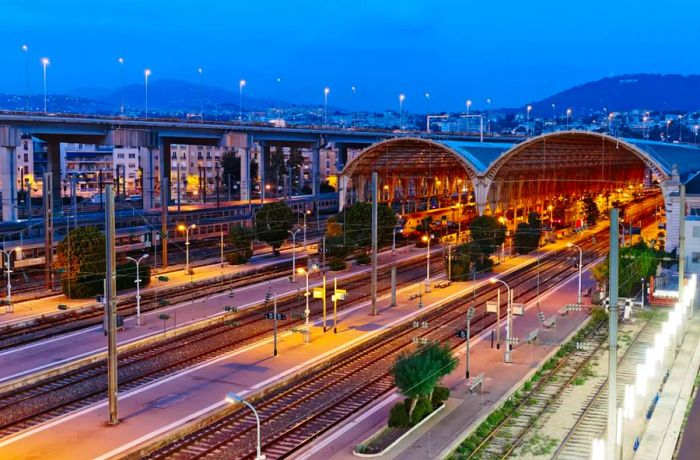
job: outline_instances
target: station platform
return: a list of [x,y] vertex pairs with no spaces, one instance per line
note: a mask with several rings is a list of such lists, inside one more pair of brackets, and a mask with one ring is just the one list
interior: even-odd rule
[[[119,426],[107,426],[108,409],[106,400],[4,439],[0,440],[0,457],[5,458],[102,459],[113,458],[224,405],[224,394],[233,391],[243,395],[261,391],[331,355],[341,352],[417,315],[426,310],[471,292],[473,282],[461,282],[423,295],[424,308],[418,310],[417,299],[409,299],[419,288],[418,283],[399,289],[396,306],[390,308],[388,294],[378,299],[379,316],[371,316],[369,301],[339,312],[339,330],[337,335],[330,330],[324,334],[317,319],[313,325],[311,344],[306,344],[300,335],[289,333],[281,334],[278,341],[279,356],[272,357],[272,337],[179,372],[155,382],[119,395]],[[556,334],[560,338],[586,318],[584,312],[570,314],[557,324]],[[527,356],[540,351],[523,348],[514,355],[516,363],[512,365],[513,379],[531,369],[531,365],[523,363]],[[532,310],[514,322],[515,335],[527,334],[538,320]],[[508,272],[533,261],[533,256],[519,256],[496,266],[496,274]],[[474,358],[484,353],[484,361],[498,359],[498,354],[486,349],[477,349],[471,353]],[[546,310],[548,316],[555,314],[563,305],[553,300]],[[496,392],[494,379],[490,376],[486,383],[488,391]],[[561,240],[545,250],[561,248],[567,243]],[[575,300],[575,293],[567,292],[565,304]],[[198,302],[198,308],[203,308],[210,300]],[[455,377],[455,386],[463,385],[459,377]],[[477,280],[477,285],[488,283],[487,279]],[[463,370],[454,374],[463,375]]]

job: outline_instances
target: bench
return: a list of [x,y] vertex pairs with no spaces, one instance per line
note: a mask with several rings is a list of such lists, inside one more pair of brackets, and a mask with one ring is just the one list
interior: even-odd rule
[[556,319],[555,315],[544,322],[543,325],[544,328],[549,329],[555,326],[556,324]]
[[470,393],[474,393],[474,392],[477,388],[481,389],[483,385],[484,373],[482,372],[476,376],[471,379],[469,383],[469,389]]
[[565,306],[560,309],[559,312],[561,316],[567,316],[570,310]]

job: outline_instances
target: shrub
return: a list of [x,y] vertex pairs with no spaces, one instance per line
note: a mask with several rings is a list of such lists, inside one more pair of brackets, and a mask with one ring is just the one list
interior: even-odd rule
[[[135,289],[136,285],[135,283],[136,277],[136,265],[130,262],[116,266],[117,275],[116,278],[116,291],[127,289]],[[143,262],[139,267],[140,288],[142,289],[148,286],[151,281],[151,267]]]
[[227,262],[231,265],[236,265],[243,264],[247,262],[247,259],[240,253],[235,252],[237,253],[228,253],[225,257]]
[[399,402],[393,406],[390,412],[388,423],[388,427],[402,428],[410,426],[410,422],[406,406],[403,402]]
[[432,412],[432,406],[428,400],[424,398],[420,398],[417,402],[410,419],[411,425],[415,425],[422,420]]
[[434,389],[432,397],[432,404],[435,408],[439,406],[449,398],[450,392],[449,388],[439,386]]
[[609,320],[608,319],[608,314],[604,309],[600,308],[596,308],[591,312],[591,317],[594,323],[596,323]]
[[365,265],[371,263],[371,259],[370,255],[364,252],[360,254],[359,254],[355,259],[358,264]]
[[333,271],[337,271],[344,270],[347,266],[346,261],[340,258],[331,258],[328,264],[330,270]]

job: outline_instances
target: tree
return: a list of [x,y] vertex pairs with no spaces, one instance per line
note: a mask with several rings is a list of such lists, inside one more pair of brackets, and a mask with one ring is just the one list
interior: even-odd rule
[[240,181],[240,177],[241,165],[240,157],[232,151],[229,151],[222,154],[221,158],[222,176],[222,180],[224,184],[228,184],[228,176],[230,175],[232,184]]
[[292,189],[296,188],[297,194],[301,193],[301,188],[303,185],[302,175],[304,159],[301,149],[295,147],[291,149],[287,161],[287,169],[291,172],[290,181],[291,187]]
[[[371,242],[371,227],[372,203],[360,202],[344,208],[342,212],[336,216],[336,221],[345,223],[345,232],[347,244],[359,248],[366,248],[370,246]],[[393,210],[385,204],[379,204],[378,209],[378,244],[382,245],[390,242],[392,238],[392,233],[396,224],[396,216]]]
[[[116,266],[116,290],[134,289],[136,286],[136,264],[130,261],[127,263],[121,264]],[[140,263],[138,273],[140,281],[140,288],[142,289],[148,286],[151,280],[151,267],[145,263]]]
[[497,248],[505,241],[506,227],[497,221],[495,217],[491,216],[477,216],[471,222],[470,226],[471,240],[483,255],[489,256],[495,252]]
[[337,217],[330,217],[327,219],[326,232],[326,237],[334,237],[341,236],[343,231],[341,224],[337,222]]
[[61,284],[63,293],[69,298],[84,298],[91,297],[103,292],[103,280],[105,276],[106,262],[106,242],[105,237],[95,226],[85,226],[70,230],[67,236],[58,244],[57,251],[56,267],[61,271]]
[[226,256],[227,261],[233,265],[244,263],[248,261],[252,256],[252,244],[254,236],[253,232],[250,228],[241,226],[229,226],[229,229],[227,237],[227,244],[228,250]]
[[596,203],[592,197],[585,197],[583,201],[585,218],[586,222],[589,227],[596,224],[600,216],[600,212]]
[[[639,242],[631,247],[624,247],[620,249],[619,266],[618,274],[619,296],[624,297],[631,297],[635,295],[641,287],[641,279],[647,279],[651,276],[656,274],[656,270],[661,258],[668,255],[662,251],[658,251],[643,242]],[[608,285],[609,275],[609,257],[606,260],[595,267],[593,271],[593,275],[599,285],[604,287]]]
[[287,168],[285,162],[283,149],[278,147],[273,151],[270,152],[268,170],[267,181],[275,185],[276,186],[282,182],[282,178],[287,174]]
[[412,400],[408,413],[410,419],[419,397],[430,400],[435,387],[442,378],[452,372],[456,367],[457,361],[448,345],[442,345],[436,342],[429,342],[428,344],[421,346],[414,352],[404,351],[399,354],[392,369],[395,383],[401,394]]
[[328,181],[325,181],[320,183],[320,193],[335,193],[335,191],[336,191],[334,187],[330,185]]
[[293,215],[291,209],[283,202],[275,202],[266,204],[259,208],[255,215],[255,230],[258,239],[265,242],[271,246],[275,256],[279,255],[279,248],[288,236],[288,231],[292,228],[293,222]]
[[514,249],[520,254],[525,254],[533,251],[538,248],[542,229],[542,224],[538,214],[533,212],[529,214],[527,223],[521,223],[517,226],[514,237]]

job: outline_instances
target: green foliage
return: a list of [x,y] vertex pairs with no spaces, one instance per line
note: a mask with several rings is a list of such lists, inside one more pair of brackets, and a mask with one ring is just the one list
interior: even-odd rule
[[[336,217],[337,222],[344,222],[345,228],[345,237],[347,245],[357,248],[369,248],[371,243],[371,226],[372,204],[367,202],[360,202],[344,208],[342,212]],[[392,233],[396,224],[396,216],[393,210],[385,204],[379,204],[378,209],[378,242],[379,246],[391,242],[392,238]]]
[[459,281],[472,279],[474,275],[473,271],[479,273],[492,271],[493,263],[489,255],[482,253],[480,248],[472,242],[456,246],[452,252],[452,264],[451,279]]
[[325,181],[320,183],[320,193],[335,193],[335,191],[336,191],[334,187],[330,185],[328,181]]
[[363,252],[358,255],[357,255],[355,259],[358,264],[362,265],[366,265],[371,263],[371,256],[365,252]]
[[506,228],[503,224],[499,223],[495,217],[491,216],[478,216],[473,219],[470,224],[470,232],[473,245],[478,251],[481,254],[488,256],[492,255],[496,250],[505,240]]
[[530,213],[528,217],[528,223],[519,223],[516,229],[513,242],[515,251],[521,254],[530,253],[538,248],[541,236],[542,224],[538,214],[536,213]]
[[281,202],[268,203],[262,206],[255,214],[255,229],[258,239],[265,242],[271,246],[275,255],[279,255],[278,249],[288,237],[288,232],[292,227],[293,219],[293,215],[291,210],[285,202]]
[[222,183],[228,185],[228,177],[230,173],[231,181],[232,185],[239,181],[240,181],[240,177],[241,167],[240,157],[236,155],[233,151],[229,151],[222,154],[220,164],[222,168]]
[[343,231],[342,226],[337,222],[337,218],[334,216],[332,216],[327,219],[326,230],[326,237],[335,237],[342,236]]
[[303,177],[302,167],[304,162],[304,158],[300,148],[295,147],[290,150],[287,161],[287,168],[290,174],[290,178],[291,188],[300,194],[303,184],[302,176]]
[[404,428],[410,426],[410,421],[407,409],[407,405],[403,402],[399,402],[394,405],[391,410],[389,415],[388,422],[388,427]]
[[105,277],[106,263],[106,241],[103,233],[93,226],[73,228],[57,246],[56,269],[62,269],[61,280],[62,291],[68,298],[88,298],[103,292],[103,281]]
[[[116,268],[117,272],[116,279],[116,291],[127,289],[135,289],[136,285],[135,281],[136,279],[136,264],[132,262],[118,265]],[[140,288],[142,289],[148,286],[151,281],[151,267],[144,263],[140,263],[139,268]]]
[[434,389],[432,399],[432,404],[436,407],[440,405],[448,399],[450,394],[450,390],[445,387],[439,386]]
[[344,239],[342,235],[338,236],[326,236],[326,253],[331,257],[343,259],[350,253],[350,247],[344,244]]
[[410,416],[410,422],[412,426],[417,424],[432,412],[433,408],[431,404],[428,400],[424,398],[420,398],[417,402]]
[[609,320],[608,319],[608,313],[602,308],[596,308],[592,310],[591,315],[591,319],[594,323],[598,323]]
[[226,257],[227,260],[230,264],[235,265],[247,262],[252,256],[253,231],[249,228],[241,226],[229,226],[226,245],[227,252]]
[[[641,287],[641,279],[647,279],[651,276],[656,274],[656,270],[661,258],[667,255],[665,252],[657,250],[641,241],[630,247],[624,247],[620,249],[619,266],[619,296],[624,297],[632,297],[638,292]],[[593,276],[600,285],[607,285],[609,276],[609,258],[605,258],[607,259],[593,268]]]
[[347,265],[344,259],[340,258],[333,258],[329,260],[328,266],[331,271],[337,271],[344,270],[347,266]]
[[596,224],[600,217],[600,212],[596,203],[592,197],[586,197],[583,201],[585,220],[588,226],[592,226]]

